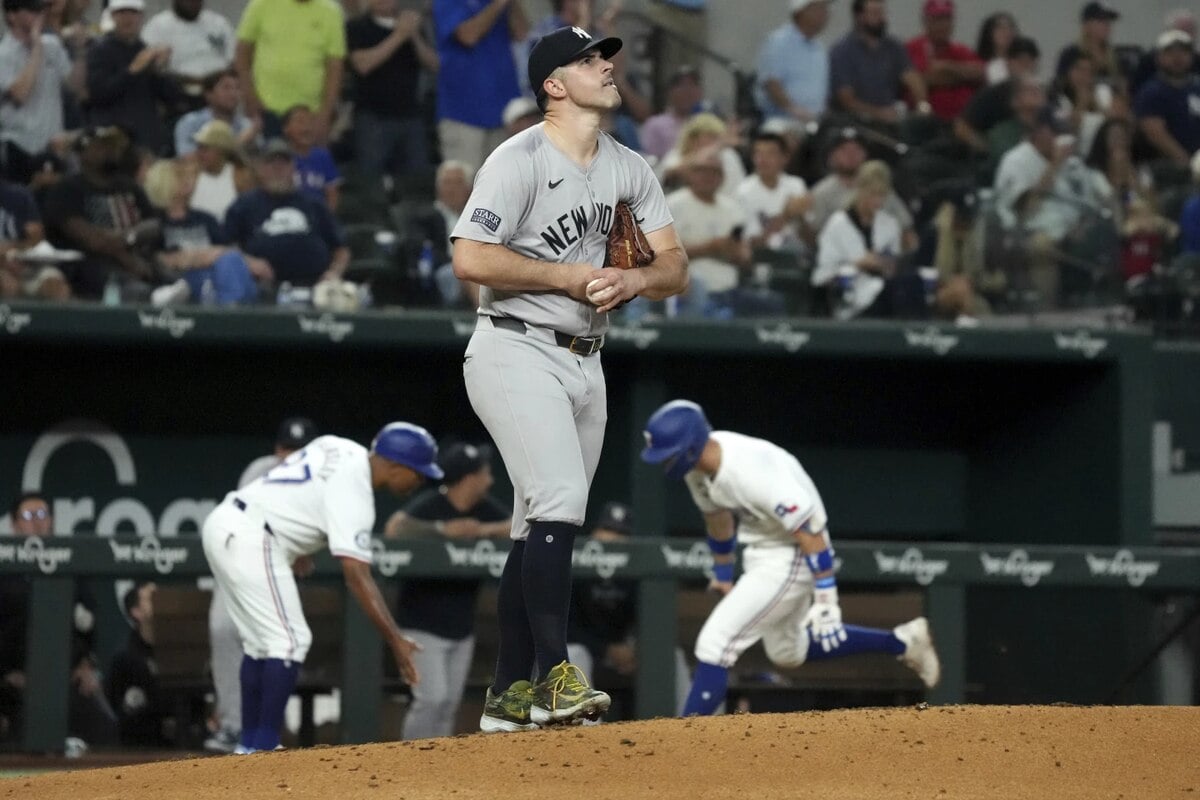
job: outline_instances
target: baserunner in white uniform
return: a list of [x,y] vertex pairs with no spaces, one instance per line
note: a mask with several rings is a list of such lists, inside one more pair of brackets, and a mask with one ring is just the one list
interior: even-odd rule
[[[940,666],[926,619],[920,616],[889,631],[843,624],[834,571],[834,553],[828,532],[826,512],[816,486],[794,456],[768,441],[726,431],[713,431],[700,406],[687,400],[674,400],[655,411],[646,424],[643,461],[663,465],[668,478],[684,480],[704,519],[715,564],[711,588],[724,595],[702,627],[695,648],[698,664],[683,714],[710,715],[724,702],[729,670],[744,651],[761,639],[769,659],[782,667],[796,667],[808,661],[873,652],[893,653],[915,671],[928,688],[939,682]],[[745,545],[743,575],[733,583],[734,551],[737,541]]]
[[416,645],[402,635],[371,575],[372,535],[375,519],[374,490],[385,489],[400,495],[409,493],[427,478],[441,479],[435,441],[424,428],[399,421],[382,428],[369,450],[356,442],[334,436],[320,436],[248,485],[230,493],[205,521],[201,532],[205,555],[243,642],[244,654],[240,673],[242,709],[241,753],[275,749],[279,745],[285,708],[312,640],[292,570],[292,562],[326,547],[341,563],[347,587],[390,647],[402,677],[414,685],[419,678],[411,658]]
[[[659,185],[646,161],[600,130],[601,118],[620,104],[609,59],[622,47],[619,38],[595,39],[578,27],[559,29],[539,40],[529,55],[528,74],[546,120],[502,143],[479,170],[470,199],[453,232],[455,276],[481,284],[479,322],[465,354],[464,375],[470,401],[500,452],[514,486],[513,547],[501,579],[498,600],[500,636],[497,669],[481,721],[483,730],[510,731],[597,715],[609,706],[609,696],[590,688],[583,673],[567,661],[566,640],[572,545],[584,522],[590,485],[599,458],[607,418],[605,382],[599,355],[608,325],[606,314],[637,295],[660,300],[686,288],[686,259]],[[617,201],[627,201],[657,255],[652,263],[638,270],[602,269]],[[538,682],[530,686],[536,660]]]

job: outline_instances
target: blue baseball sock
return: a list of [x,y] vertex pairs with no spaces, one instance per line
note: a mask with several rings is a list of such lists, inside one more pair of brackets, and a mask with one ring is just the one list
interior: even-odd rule
[[262,679],[262,701],[258,734],[253,747],[258,750],[269,751],[274,750],[280,743],[285,717],[286,705],[295,687],[300,666],[298,662],[272,658],[263,660]]
[[846,625],[845,630],[848,637],[837,648],[829,652],[825,652],[818,641],[810,641],[806,660],[812,661],[848,656],[863,653],[888,653],[894,655],[902,655],[905,651],[905,645],[894,634],[891,630],[885,630]]
[[683,710],[683,716],[700,715],[705,716],[712,715],[725,699],[728,682],[728,669],[703,662],[698,662],[692,685]]
[[262,672],[264,661],[244,654],[239,672],[241,693],[242,727],[240,738],[241,747],[254,750],[261,719],[262,691]]
[[566,642],[571,590],[571,569],[573,542],[582,530],[581,526],[560,522],[535,521],[531,525],[522,565],[522,581],[526,609],[534,647],[539,679],[544,678],[549,670],[568,659]]
[[508,689],[514,682],[530,679],[534,665],[534,646],[525,604],[522,576],[523,557],[526,545],[525,541],[514,541],[500,578],[497,597],[497,611],[499,631],[499,642],[495,680],[492,689],[495,695]]

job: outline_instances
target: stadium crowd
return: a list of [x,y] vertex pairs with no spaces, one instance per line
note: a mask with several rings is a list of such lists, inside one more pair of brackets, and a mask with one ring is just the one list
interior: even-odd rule
[[[1118,46],[1120,13],[1096,1],[1078,8],[1079,37],[1057,54],[1046,52],[1022,21],[1002,10],[988,17],[970,44],[955,26],[955,0],[928,0],[921,6],[923,34],[905,42],[890,34],[885,0],[851,0],[852,30],[827,31],[832,0],[783,0],[787,18],[760,43],[752,96],[732,109],[715,108],[696,63],[654,63],[658,92],[625,48],[612,65],[624,102],[605,128],[656,167],[692,263],[688,295],[666,305],[636,301],[621,312],[633,321],[655,315],[723,318],[786,314],[976,320],[989,315],[1134,302],[1151,287],[1193,276],[1200,254],[1200,69],[1193,12],[1169,13],[1157,41]],[[0,299],[227,305],[274,304],[350,310],[365,305],[473,309],[478,289],[454,278],[447,235],[467,201],[473,174],[497,143],[540,118],[523,67],[531,43],[563,24],[625,34],[621,1],[554,0],[550,16],[533,20],[521,0],[435,0],[418,11],[395,0],[362,0],[361,9],[327,0],[250,0],[238,21],[186,0],[150,16],[141,0],[109,0],[103,11],[85,0],[3,0],[6,31],[0,41],[0,250]]]

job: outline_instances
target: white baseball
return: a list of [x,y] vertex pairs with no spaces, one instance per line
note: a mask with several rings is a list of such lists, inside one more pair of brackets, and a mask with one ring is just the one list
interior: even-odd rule
[[611,296],[611,291],[612,287],[608,287],[597,291],[593,291],[593,287],[598,284],[602,283],[602,279],[598,278],[588,282],[586,289],[587,299],[595,304],[600,305]]

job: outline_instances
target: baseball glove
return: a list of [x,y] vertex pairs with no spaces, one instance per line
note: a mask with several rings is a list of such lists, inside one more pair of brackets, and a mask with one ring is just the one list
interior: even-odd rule
[[605,266],[626,269],[641,267],[652,262],[655,255],[645,235],[640,228],[628,204],[623,201],[617,203],[614,213],[614,219],[607,241]]

